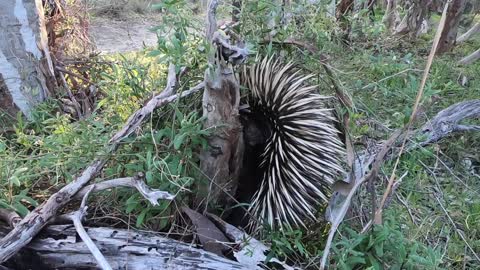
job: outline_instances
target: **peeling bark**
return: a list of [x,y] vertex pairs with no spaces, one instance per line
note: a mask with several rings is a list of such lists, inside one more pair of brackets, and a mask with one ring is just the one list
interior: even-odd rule
[[[239,103],[240,99],[239,84],[234,75],[232,65],[238,57],[241,61],[244,57],[242,49],[228,44],[229,40],[221,40],[220,36],[216,34],[216,9],[218,4],[217,0],[211,0],[208,5],[207,18],[206,36],[211,45],[212,53],[209,57],[209,67],[205,73],[205,88],[203,98],[203,113],[205,120],[204,127],[213,131],[208,138],[208,149],[201,153],[201,170],[208,181],[199,184],[196,199],[197,206],[205,206],[209,210],[209,204],[213,203],[220,206],[230,205],[237,188],[243,154],[243,131],[239,117]],[[225,54],[230,52],[232,54],[225,59]]]
[[[31,109],[37,104],[45,100],[50,94],[48,87],[49,82],[54,76],[53,66],[48,47],[48,43],[44,20],[42,0],[8,0],[0,2],[0,70],[6,89],[5,93],[10,97],[13,103],[9,106],[14,106],[27,116],[30,116]],[[5,106],[9,104],[0,104]],[[7,107],[8,110],[13,110]]]
[[[191,246],[185,243],[164,237],[158,234],[111,228],[87,228],[85,230],[102,252],[106,259],[113,269],[128,269],[132,270],[155,269],[235,269],[241,270],[252,269],[237,262]],[[95,259],[85,244],[78,239],[76,231],[72,225],[53,225],[45,228],[42,233],[38,236],[15,257],[9,262],[13,264],[21,263],[22,267],[15,265],[17,269],[42,269],[39,264],[32,264],[32,255],[39,259],[47,269],[98,269]]]

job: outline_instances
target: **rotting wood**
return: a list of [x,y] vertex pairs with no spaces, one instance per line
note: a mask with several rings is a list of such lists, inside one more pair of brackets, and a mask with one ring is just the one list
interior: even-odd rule
[[239,103],[240,99],[239,84],[234,75],[232,65],[243,62],[247,53],[246,49],[240,46],[232,45],[229,38],[217,32],[216,19],[217,0],[210,0],[208,4],[206,34],[207,40],[210,44],[209,66],[205,72],[205,88],[202,102],[203,104],[204,127],[211,130],[208,140],[208,149],[202,151],[200,166],[205,177],[208,181],[199,182],[195,201],[197,205],[209,210],[209,202],[224,206],[229,205],[236,190],[243,156],[243,132],[239,117]]
[[8,209],[0,208],[0,221],[3,221],[13,228],[14,227],[21,221],[21,218],[16,212],[7,210]]
[[[86,227],[85,229],[98,247],[112,268],[117,269],[142,270],[147,269],[198,269],[202,270],[221,269],[247,270],[252,269],[239,263],[197,248],[185,243],[165,237],[159,234],[136,231],[131,229],[99,228]],[[77,233],[73,225],[49,225],[37,237],[18,254],[20,259],[23,251],[33,252],[50,269],[86,269],[96,269],[96,261],[85,244],[77,238]]]
[[476,131],[480,131],[480,126],[474,125],[466,125],[460,124],[462,120],[469,119],[480,119],[480,100],[471,100],[454,104],[439,112],[434,118],[429,121],[421,128],[421,132],[426,135],[426,140],[419,144],[422,146],[436,142],[454,132]]
[[437,53],[438,54],[444,53],[452,50],[455,45],[457,36],[459,22],[465,6],[465,0],[451,0],[451,3],[447,11],[447,17],[445,22],[445,26],[442,32],[439,43]]

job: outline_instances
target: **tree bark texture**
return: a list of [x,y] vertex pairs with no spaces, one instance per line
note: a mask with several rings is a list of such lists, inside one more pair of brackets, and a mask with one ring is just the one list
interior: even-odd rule
[[465,57],[459,61],[460,64],[467,65],[472,63],[479,59],[480,59],[480,48],[471,54]]
[[[130,269],[134,270],[153,269],[236,269],[241,270],[252,269],[239,263],[178,241],[151,233],[111,228],[90,228],[86,228],[88,234],[99,248],[113,269]],[[75,228],[71,225],[52,225],[47,227],[27,246],[7,263],[18,269],[99,269],[95,260],[89,249],[78,237]]]
[[342,18],[342,17],[352,11],[354,7],[354,1],[352,0],[340,0],[340,1],[337,5],[336,16],[337,20],[343,19]]
[[243,157],[243,131],[239,116],[239,105],[240,99],[239,84],[234,75],[232,67],[222,56],[222,45],[215,42],[214,37],[216,30],[216,14],[217,0],[210,0],[207,12],[207,38],[211,44],[212,52],[209,59],[209,66],[205,73],[205,86],[203,98],[203,114],[205,118],[204,127],[211,131],[208,141],[208,150],[202,151],[200,166],[203,173],[207,180],[199,184],[196,199],[197,206],[207,206],[206,209],[213,210],[207,207],[212,203],[222,207],[230,204],[236,191]]
[[447,12],[447,16],[444,29],[443,29],[438,46],[437,54],[441,54],[452,50],[455,45],[458,30],[458,26],[460,21],[461,16],[465,7],[465,0],[453,0],[448,8]]
[[0,3],[0,73],[3,80],[5,90],[0,93],[2,109],[6,109],[10,111],[14,108],[29,117],[33,107],[40,102],[44,101],[49,95],[49,86],[54,79],[54,70],[48,47],[48,40],[45,25],[43,12],[42,0],[2,0]]
[[431,3],[431,0],[406,0],[404,6],[407,12],[400,23],[395,30],[395,34],[400,35],[404,35],[408,34],[412,38],[417,37],[421,30],[422,24],[427,17],[429,11],[429,7]]

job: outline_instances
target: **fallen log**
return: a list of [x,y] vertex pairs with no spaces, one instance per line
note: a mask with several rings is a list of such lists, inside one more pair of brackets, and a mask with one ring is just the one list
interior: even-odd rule
[[[231,269],[246,270],[250,268],[237,262],[194,247],[194,246],[150,232],[141,232],[132,230],[98,227],[99,228],[87,227],[85,229],[90,237],[95,243],[113,269],[143,270],[148,269]],[[99,269],[96,261],[90,250],[78,236],[74,225],[51,225],[46,227],[37,237],[18,253],[17,257],[11,258],[16,261],[31,260],[26,256],[34,256],[37,261],[41,261],[46,269]],[[40,265],[34,268],[31,269],[40,269]],[[14,267],[8,263],[6,267]]]

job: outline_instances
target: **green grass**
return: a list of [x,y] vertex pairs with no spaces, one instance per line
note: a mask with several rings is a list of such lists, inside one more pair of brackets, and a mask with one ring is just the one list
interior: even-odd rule
[[[203,79],[207,50],[198,35],[186,30],[199,25],[185,19],[191,12],[180,4],[164,8],[166,18],[159,30],[167,34],[160,39],[158,48],[152,51],[105,57],[113,64],[91,70],[92,79],[102,92],[95,112],[85,120],[75,121],[60,112],[58,102],[50,101],[38,108],[33,122],[26,122],[19,117],[15,123],[15,132],[0,134],[0,207],[13,209],[23,216],[70,180],[96,157],[103,155],[109,138],[143,102],[164,87],[167,64],[172,61],[191,70],[180,81],[181,89],[186,89]],[[359,233],[370,216],[370,192],[363,186],[354,202],[354,206],[336,236],[331,257],[334,268],[342,269],[480,269],[480,264],[466,245],[480,254],[480,136],[479,132],[456,134],[433,145],[404,153],[397,169],[397,177],[407,173],[397,188],[384,213],[384,224],[364,233]],[[311,43],[328,55],[337,80],[353,100],[354,108],[351,113],[350,134],[359,151],[364,150],[364,141],[385,139],[408,121],[431,44],[433,32],[414,41],[390,37],[385,33],[378,13],[375,24],[357,20],[353,41],[347,46],[340,41],[337,26],[323,16],[323,11],[299,7],[290,25],[278,32],[278,39],[292,36]],[[205,144],[206,131],[201,128],[201,93],[158,110],[144,125],[125,141],[108,163],[97,181],[132,175],[140,171],[146,173],[147,183],[152,187],[178,194],[175,204],[165,202],[153,208],[133,190],[121,189],[102,192],[91,203],[91,221],[96,224],[166,230],[173,221],[178,206],[187,202],[196,179],[200,179],[198,152]],[[467,66],[458,66],[457,61],[480,46],[480,39],[474,39],[455,48],[454,52],[435,57],[422,101],[419,123],[423,123],[448,106],[461,101],[480,98],[480,62]],[[335,95],[319,61],[320,57],[297,47],[258,43],[265,35],[268,14],[273,10],[270,1],[259,1],[246,6],[242,18],[241,34],[255,51],[261,54],[276,53],[287,60],[292,59],[318,75],[318,82],[323,94]],[[320,221],[307,231],[301,230],[268,233],[265,241],[273,246],[270,256],[285,258],[294,263],[317,269],[329,226]],[[375,184],[377,200],[382,195],[395,160],[387,160]],[[469,79],[466,86],[459,85],[461,75]]]

